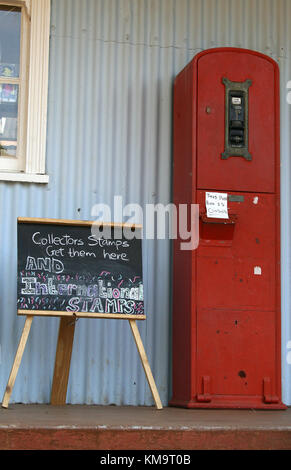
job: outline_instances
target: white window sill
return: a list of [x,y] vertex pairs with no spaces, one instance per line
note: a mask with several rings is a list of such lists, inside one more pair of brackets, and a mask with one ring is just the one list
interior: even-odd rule
[[6,172],[0,172],[0,181],[22,182],[31,183],[40,183],[44,184],[49,182],[49,175],[45,174],[32,174],[28,173]]

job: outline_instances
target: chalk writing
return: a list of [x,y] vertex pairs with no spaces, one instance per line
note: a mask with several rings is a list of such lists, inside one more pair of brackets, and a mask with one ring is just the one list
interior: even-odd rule
[[24,310],[52,310],[58,312],[83,312],[140,315],[144,315],[144,300],[142,274],[141,249],[141,239],[135,238],[130,240],[122,239],[103,239],[100,235],[96,238],[91,234],[89,226],[71,226],[32,224],[19,223],[18,231],[18,308]]

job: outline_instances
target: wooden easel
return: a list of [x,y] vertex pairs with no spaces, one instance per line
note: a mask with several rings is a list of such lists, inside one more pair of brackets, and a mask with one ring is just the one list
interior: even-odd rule
[[[107,314],[78,313],[73,315],[69,312],[66,316],[64,312],[32,311],[22,310],[18,310],[18,314],[23,315],[27,315],[15,357],[2,402],[2,407],[7,408],[25,348],[30,331],[33,318],[35,315],[46,316],[61,316],[60,322],[53,380],[51,395],[51,405],[65,405],[66,402],[67,388],[73,344],[76,320],[79,318],[101,318],[128,319],[131,329],[145,373],[157,409],[163,409],[162,405],[146,354],[136,322],[137,316],[133,315]],[[145,315],[139,315],[141,320],[146,318]]]

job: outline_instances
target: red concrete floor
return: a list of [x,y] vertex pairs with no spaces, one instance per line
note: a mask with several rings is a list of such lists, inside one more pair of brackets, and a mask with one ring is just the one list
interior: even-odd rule
[[170,450],[274,450],[291,450],[291,409],[262,411],[248,410],[192,410],[168,407],[158,410],[153,407],[100,406],[72,405],[61,406],[10,404],[8,409],[0,408],[0,450]]

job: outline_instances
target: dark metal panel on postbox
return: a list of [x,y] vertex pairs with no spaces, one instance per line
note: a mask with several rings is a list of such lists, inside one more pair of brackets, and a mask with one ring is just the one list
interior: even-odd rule
[[[193,408],[247,408],[282,409],[286,406],[281,402],[280,315],[280,203],[279,108],[279,73],[277,64],[269,57],[251,50],[231,48],[217,48],[200,52],[177,76],[174,87],[174,202],[178,209],[180,204],[199,204],[199,244],[195,250],[181,250],[181,239],[174,240],[173,282],[173,394],[169,405]],[[223,215],[211,211],[208,198],[224,200]]]

